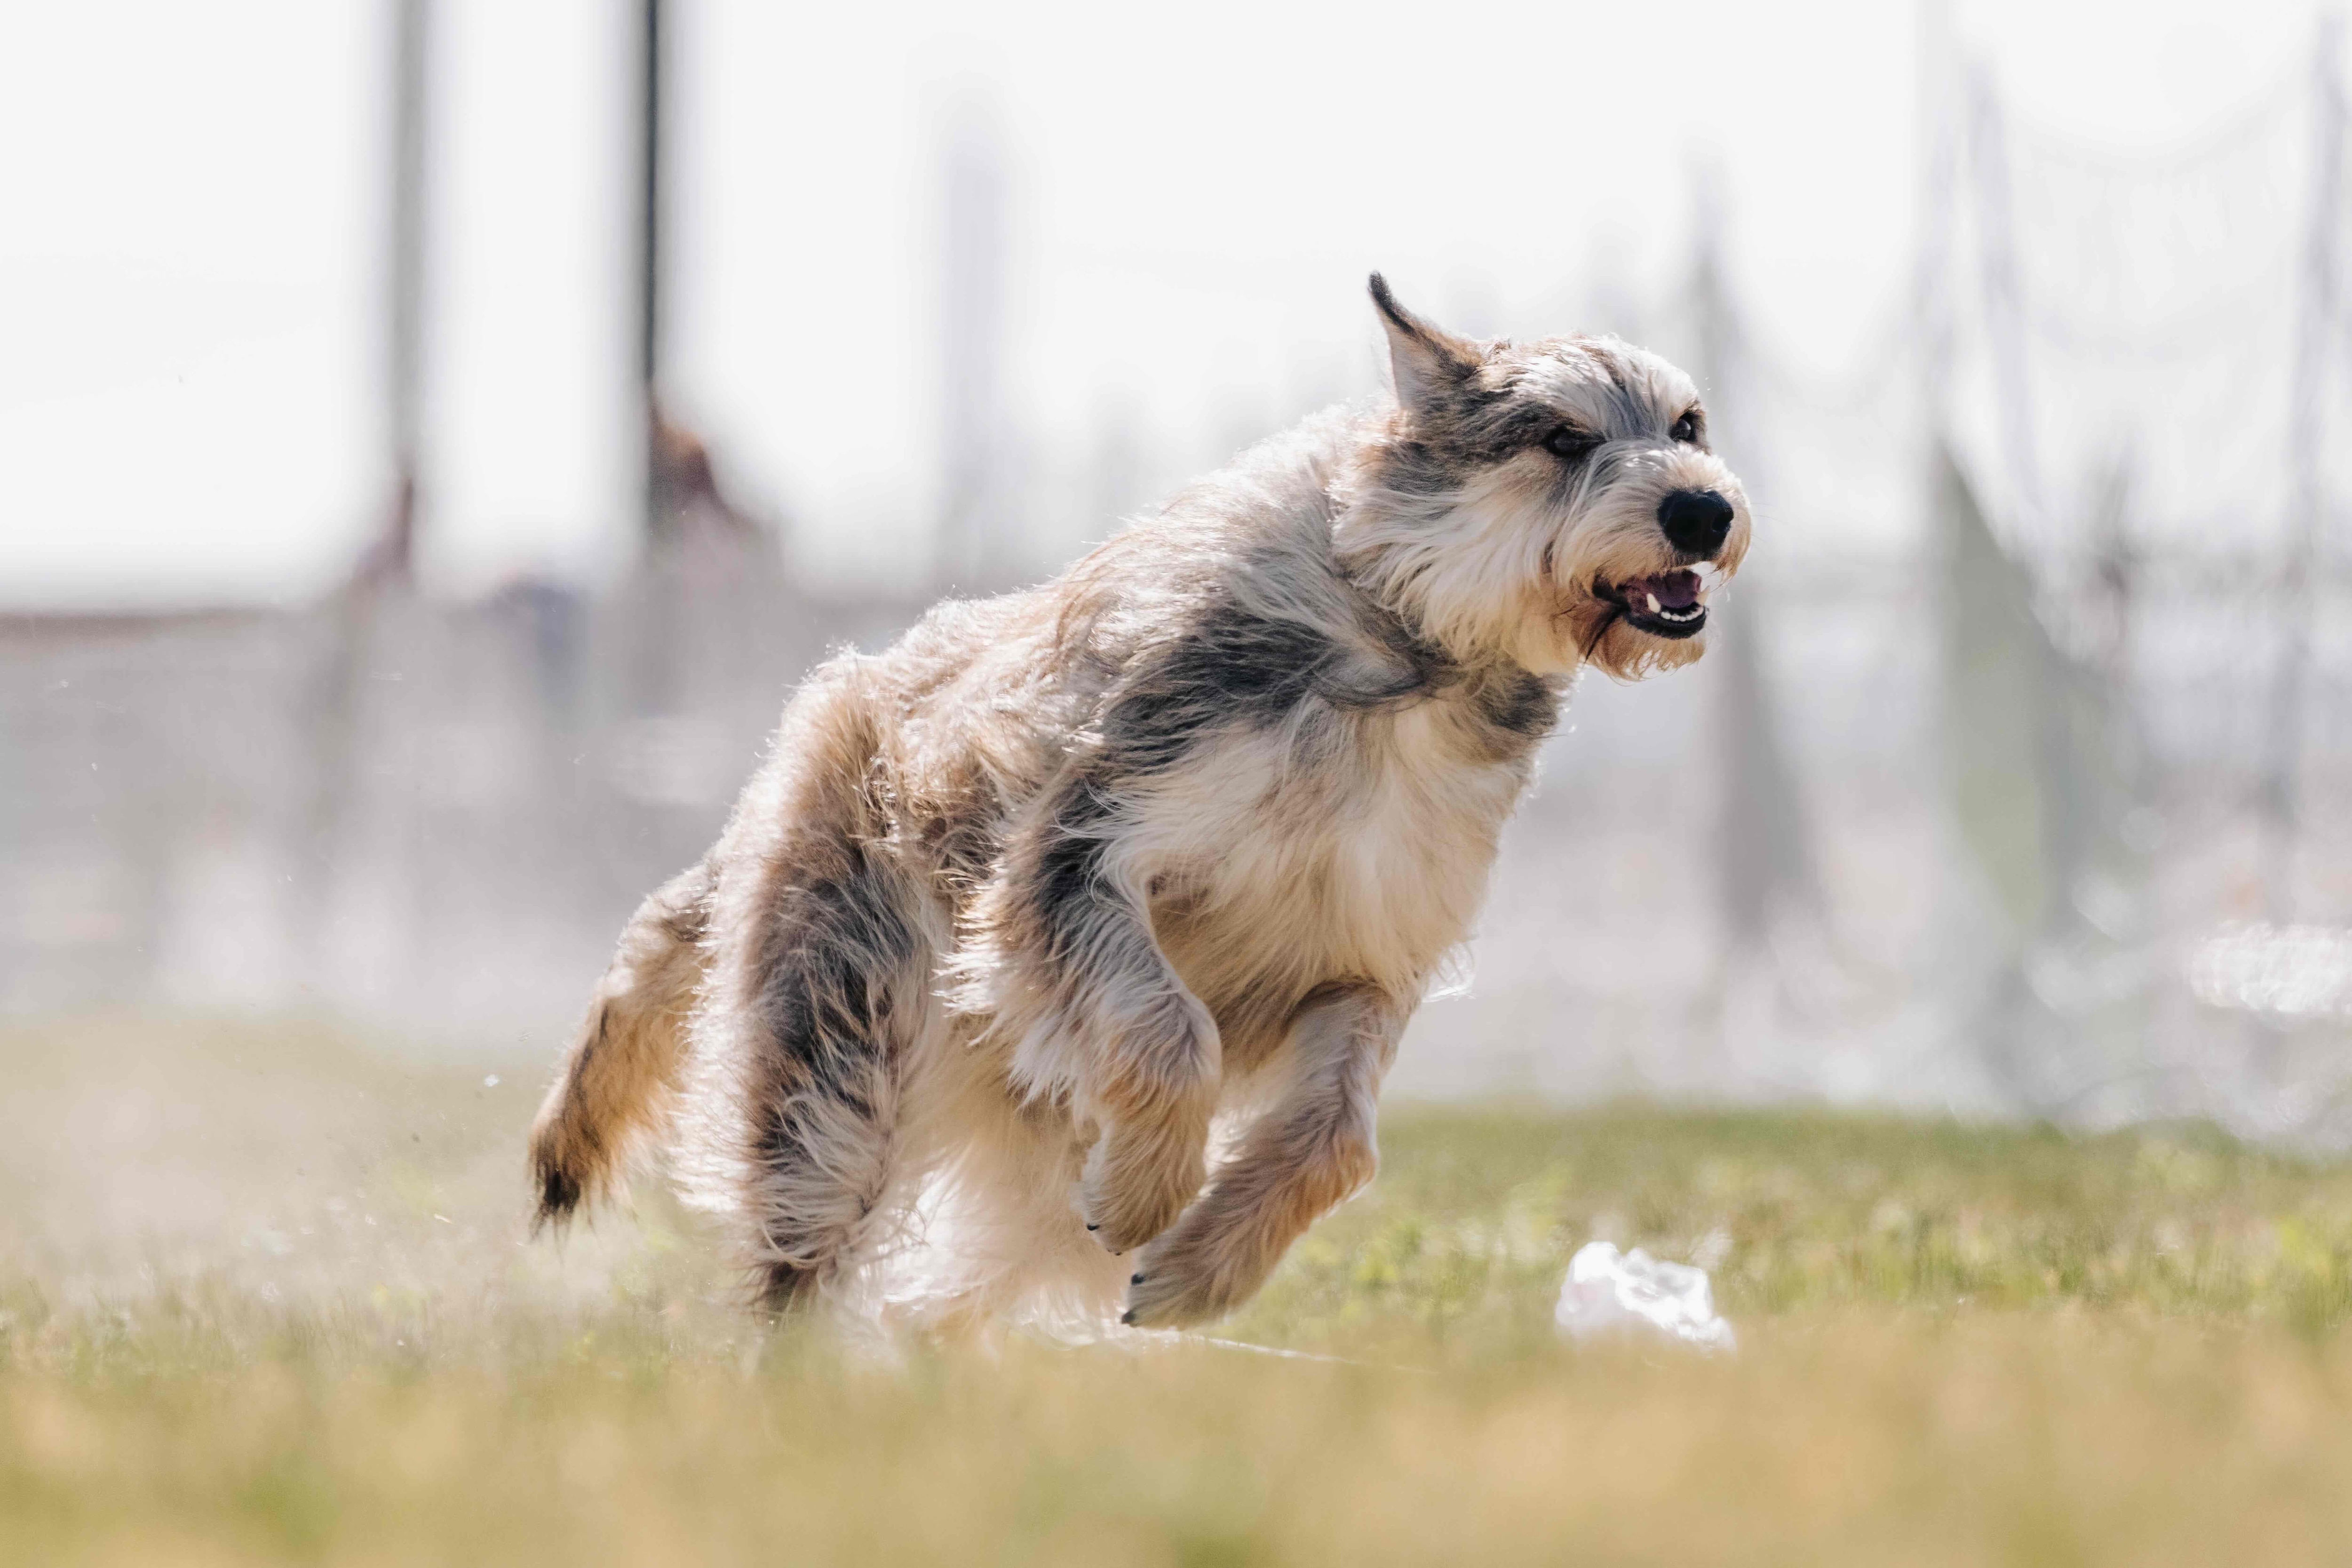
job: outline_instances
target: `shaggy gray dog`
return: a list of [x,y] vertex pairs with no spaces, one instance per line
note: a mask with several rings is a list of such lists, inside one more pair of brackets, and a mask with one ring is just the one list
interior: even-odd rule
[[708,858],[650,897],[629,924],[530,1137],[542,1221],[562,1219],[620,1184],[634,1157],[664,1143],[684,1198],[718,1215],[766,1302],[781,1307],[824,1293],[948,1323],[1041,1312],[1169,1327],[1213,1319],[1248,1299],[1306,1226],[1372,1177],[1376,1094],[1406,1020],[1478,910],[1500,832],[1582,666],[1630,679],[1698,658],[1712,584],[1736,570],[1750,538],[1744,492],[1714,454],[1691,379],[1654,355],[1610,338],[1465,341],[1407,313],[1376,274],[1370,287],[1391,347],[1394,405],[1328,414],[1254,449],[1034,591],[938,606],[887,653],[831,659],[792,699],[770,753]]

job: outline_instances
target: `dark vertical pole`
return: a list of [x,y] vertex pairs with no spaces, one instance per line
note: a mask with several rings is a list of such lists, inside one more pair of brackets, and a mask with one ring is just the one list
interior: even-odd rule
[[[344,848],[363,834],[372,772],[362,756],[372,699],[386,692],[365,678],[389,628],[402,625],[400,605],[413,579],[421,467],[430,87],[433,0],[387,0],[381,15],[389,26],[388,200],[381,238],[385,268],[382,300],[383,438],[391,470],[391,495],[378,532],[341,591],[321,606],[330,623],[304,700],[304,725],[311,750],[297,834],[301,870],[296,886],[299,928],[312,943],[323,944]],[[399,931],[387,963],[396,963],[413,949],[411,921]]]
[[659,380],[663,349],[663,226],[666,183],[664,126],[666,56],[665,0],[642,0],[639,47],[637,236],[637,377],[646,443],[645,529],[648,541],[659,539],[666,531],[668,506],[660,437]]
[[386,311],[386,432],[394,474],[393,506],[375,569],[404,580],[411,572],[415,521],[420,446],[427,96],[427,57],[430,40],[431,0],[396,0],[392,139],[392,179]]

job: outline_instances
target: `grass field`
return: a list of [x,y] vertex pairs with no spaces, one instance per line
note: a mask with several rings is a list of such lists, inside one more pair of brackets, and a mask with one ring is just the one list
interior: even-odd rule
[[[1394,1110],[1379,1184],[1315,1231],[1225,1338],[1338,1359],[1286,1358],[1202,1341],[884,1354],[801,1331],[762,1331],[727,1309],[707,1252],[659,1198],[559,1247],[522,1241],[519,1133],[537,1096],[540,1065],[424,1067],[321,1027],[115,1019],[0,1034],[0,1563],[2352,1563],[2352,1164],[2305,1163],[2183,1128],[2088,1138],[1806,1112]],[[1713,1359],[1650,1345],[1560,1346],[1549,1315],[1569,1254],[1596,1235],[1710,1265],[1742,1351]]]

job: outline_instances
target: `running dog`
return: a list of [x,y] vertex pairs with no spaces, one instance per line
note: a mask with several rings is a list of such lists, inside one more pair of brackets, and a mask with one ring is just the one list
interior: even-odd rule
[[[1737,570],[1751,537],[1744,490],[1715,453],[1693,380],[1657,356],[1609,337],[1474,342],[1415,317],[1372,276],[1396,395],[1373,408],[1328,412],[1251,450],[1035,590],[938,605],[887,653],[833,658],[792,697],[768,756],[708,857],[652,895],[630,921],[530,1135],[541,1223],[560,1222],[621,1186],[636,1158],[662,1150],[685,1201],[716,1215],[761,1300],[774,1308],[872,1294],[940,1323],[1047,1311],[1159,1328],[1209,1321],[1247,1300],[1307,1226],[1373,1177],[1376,1095],[1405,1026],[1445,955],[1468,937],[1507,820],[1580,668],[1633,679],[1700,657],[1712,588]],[[919,1292],[876,1284],[919,1259]]]

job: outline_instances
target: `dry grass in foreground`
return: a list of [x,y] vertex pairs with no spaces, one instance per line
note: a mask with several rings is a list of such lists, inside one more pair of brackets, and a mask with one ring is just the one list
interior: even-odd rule
[[[658,1200],[562,1248],[521,1245],[519,1135],[538,1089],[535,1065],[433,1067],[371,1052],[323,1028],[117,1020],[0,1034],[0,1560],[11,1563],[1633,1563],[2345,1562],[2352,1519],[2352,1165],[2304,1163],[2182,1129],[2086,1139],[1811,1113],[1410,1112],[1391,1117],[1380,1184],[1318,1229],[1229,1335],[1349,1361],[1287,1360],[1204,1342],[877,1356],[803,1331],[764,1331],[726,1310],[706,1254]],[[1548,1312],[1569,1252],[1595,1233],[1709,1262],[1744,1344],[1734,1359],[1553,1343]]]

